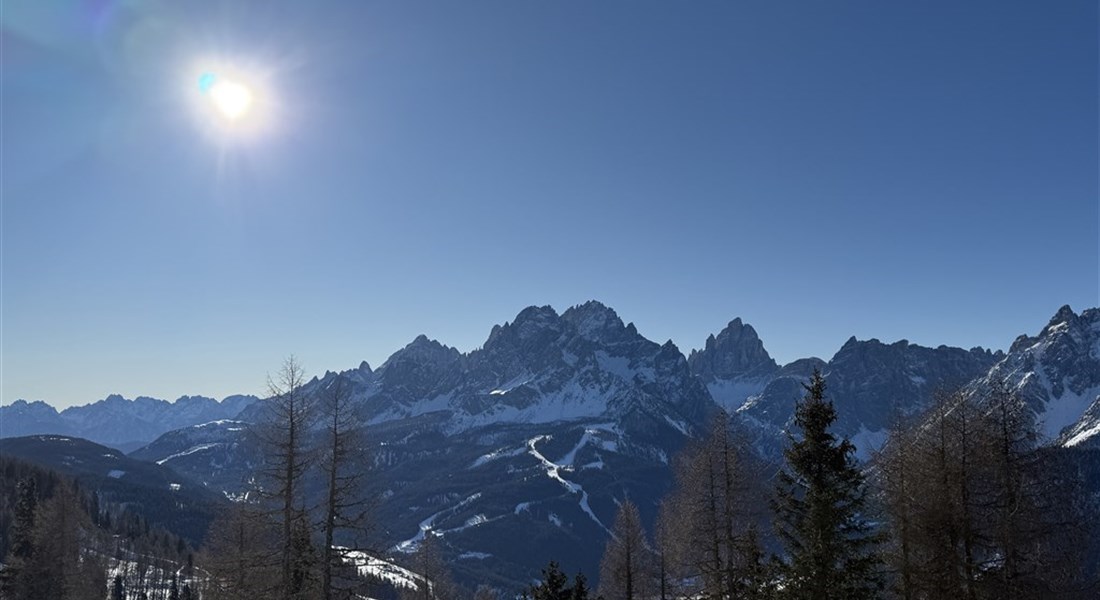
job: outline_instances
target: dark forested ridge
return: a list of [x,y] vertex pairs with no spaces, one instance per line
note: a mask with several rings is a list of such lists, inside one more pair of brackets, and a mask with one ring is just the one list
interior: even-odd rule
[[157,592],[169,590],[169,574],[176,572],[185,577],[192,577],[193,548],[185,539],[149,522],[142,513],[144,506],[109,501],[96,489],[85,485],[74,477],[5,455],[0,457],[0,556],[3,567],[0,571],[0,597],[22,600],[102,600],[107,594],[110,575],[114,574],[130,593],[126,598],[155,597]]
[[0,443],[4,457],[16,458],[39,465],[70,477],[87,489],[94,491],[100,502],[128,507],[130,511],[139,514],[153,525],[173,532],[197,547],[220,506],[228,503],[223,495],[214,492],[165,466],[128,457],[117,450],[78,438],[63,436],[43,435],[3,439]]

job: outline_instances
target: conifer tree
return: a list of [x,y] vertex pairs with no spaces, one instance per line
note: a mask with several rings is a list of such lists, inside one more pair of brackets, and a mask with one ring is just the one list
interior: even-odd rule
[[10,536],[10,546],[6,559],[7,563],[0,572],[0,595],[14,598],[27,596],[29,588],[34,585],[31,576],[25,574],[28,564],[34,555],[34,541],[35,521],[38,504],[37,487],[34,477],[27,477],[18,481],[16,488],[16,502]]
[[112,600],[125,600],[125,590],[121,574],[116,574],[114,578],[112,592]]
[[836,419],[836,412],[831,402],[825,399],[825,382],[821,373],[815,370],[802,401],[796,406],[795,423],[801,433],[784,452],[787,467],[780,472],[775,505],[777,533],[787,552],[783,567],[783,594],[785,598],[803,600],[856,600],[874,598],[883,588],[877,551],[880,538],[871,528],[864,514],[866,493],[863,476],[854,459],[855,447],[847,440],[838,440],[829,430]]
[[571,600],[572,590],[568,585],[568,577],[561,569],[556,561],[550,561],[547,567],[543,568],[542,573],[543,577],[541,582],[536,586],[531,589],[531,596],[532,600]]

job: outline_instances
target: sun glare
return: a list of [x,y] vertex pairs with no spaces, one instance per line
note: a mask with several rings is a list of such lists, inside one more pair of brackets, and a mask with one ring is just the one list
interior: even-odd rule
[[279,122],[278,116],[282,113],[271,70],[258,65],[234,63],[216,59],[195,62],[180,82],[186,86],[186,97],[193,117],[201,133],[221,147],[241,147],[253,144],[259,139],[271,137]]
[[233,80],[221,78],[212,73],[204,73],[199,79],[199,90],[208,97],[212,106],[220,115],[229,120],[234,121],[246,116],[253,103],[253,92],[245,85]]
[[209,92],[210,97],[215,107],[222,115],[231,120],[236,120],[246,115],[252,104],[253,99],[251,91],[244,85],[230,81],[213,84]]

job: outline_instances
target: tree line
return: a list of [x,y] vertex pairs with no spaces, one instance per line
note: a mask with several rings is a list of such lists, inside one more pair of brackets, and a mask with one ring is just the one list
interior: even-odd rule
[[689,447],[675,463],[675,488],[661,503],[653,537],[648,536],[636,505],[622,501],[601,565],[599,593],[606,600],[668,599],[672,598],[800,600],[916,599],[1021,600],[1097,598],[1100,593],[1090,548],[1098,504],[1083,486],[1079,468],[1061,449],[1043,446],[1032,411],[1004,386],[979,395],[962,391],[938,393],[930,410],[896,426],[884,448],[863,468],[856,462],[854,445],[830,432],[837,415],[826,394],[824,377],[815,371],[795,412],[794,427],[780,469],[762,464],[745,439],[733,431],[725,414],[716,420],[705,439]]
[[171,599],[169,581],[180,565],[192,563],[193,555],[190,547],[182,538],[149,523],[138,513],[126,506],[101,501],[98,493],[83,487],[74,479],[17,459],[0,457],[0,554],[4,565],[0,572],[0,598],[18,600],[102,600],[107,596],[109,571],[117,572],[113,586],[123,595],[114,597],[120,600],[187,600],[179,596]]

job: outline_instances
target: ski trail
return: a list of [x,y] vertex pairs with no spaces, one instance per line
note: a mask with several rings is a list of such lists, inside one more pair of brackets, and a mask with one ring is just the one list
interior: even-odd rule
[[527,446],[530,454],[540,461],[547,471],[547,475],[552,479],[556,480],[572,494],[580,494],[579,506],[601,529],[611,534],[610,530],[604,525],[591,509],[587,492],[580,485],[565,479],[560,475],[561,466],[550,461],[537,450],[536,444],[548,438],[548,436],[537,436],[527,441]]

